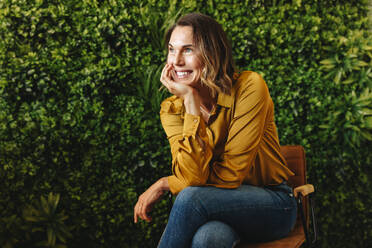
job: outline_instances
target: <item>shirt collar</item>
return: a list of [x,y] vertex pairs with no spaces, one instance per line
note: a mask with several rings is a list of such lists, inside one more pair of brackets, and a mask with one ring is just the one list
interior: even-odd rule
[[[232,107],[234,98],[232,93],[233,89],[231,89],[231,91],[230,95],[223,93],[219,93],[218,95],[217,104],[224,107],[230,108]],[[237,72],[236,71],[233,75],[233,80],[236,81],[239,77],[239,73]]]
[[233,102],[233,98],[232,95],[228,95],[224,93],[219,93],[218,95],[217,104],[221,106],[229,108],[231,107]]

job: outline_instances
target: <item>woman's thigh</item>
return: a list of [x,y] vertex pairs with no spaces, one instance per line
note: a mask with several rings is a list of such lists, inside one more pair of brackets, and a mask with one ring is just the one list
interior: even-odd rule
[[225,189],[213,187],[189,187],[180,193],[181,201],[185,202],[192,201],[194,207],[198,208],[197,211],[209,221],[214,220],[220,221],[225,223],[232,227],[244,239],[255,241],[276,239],[284,236],[290,231],[294,224],[296,219],[296,203],[291,190],[287,185],[283,185],[268,187],[259,187],[248,185],[244,185],[235,189]]

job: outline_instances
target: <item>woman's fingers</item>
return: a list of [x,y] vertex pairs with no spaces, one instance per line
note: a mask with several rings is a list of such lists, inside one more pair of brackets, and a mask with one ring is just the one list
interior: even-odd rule
[[134,223],[137,223],[138,221],[138,211],[139,213],[138,209],[139,205],[138,207],[138,202],[137,202],[134,209]]
[[134,223],[137,223],[138,222],[138,218],[139,218],[143,219],[142,208],[143,203],[139,200],[136,205],[134,209]]
[[134,222],[137,223],[139,219],[138,218],[144,219],[142,217],[142,212],[141,214],[143,203],[139,200],[136,205],[135,207],[134,216]]
[[147,217],[145,211],[145,207],[146,209],[145,204],[147,203],[142,203],[140,206],[139,215],[140,213],[140,218],[144,220],[147,220]]
[[137,202],[134,208],[134,222],[137,223],[139,218],[149,222],[153,219],[149,216],[149,212],[151,211],[153,204],[158,201],[163,193],[160,191],[151,187],[146,191],[139,197]]
[[164,86],[168,89],[168,91],[172,93],[172,90],[171,85],[174,83],[172,79],[171,74],[172,66],[168,64],[166,64],[163,69],[162,72],[160,80]]
[[170,82],[172,80],[171,73],[171,72],[173,68],[173,66],[172,65],[168,65],[166,73],[167,78]]
[[142,219],[147,221],[150,222],[151,220],[151,219],[148,214],[149,212],[149,205],[147,204],[145,205],[143,205],[141,210],[142,218]]
[[138,211],[138,216],[142,219],[149,222],[150,220],[151,222],[151,219],[148,214],[148,213],[150,209],[149,210],[149,205],[145,203],[141,203],[143,204],[140,204]]
[[163,69],[161,75],[160,80],[163,84],[164,85],[166,86],[166,77],[169,65],[167,64],[166,64]]

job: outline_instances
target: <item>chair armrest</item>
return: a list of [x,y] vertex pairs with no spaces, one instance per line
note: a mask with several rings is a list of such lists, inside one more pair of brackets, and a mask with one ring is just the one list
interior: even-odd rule
[[[313,199],[310,194],[315,192],[314,186],[311,184],[307,184],[295,188],[293,192],[294,192],[294,195],[297,199],[297,205],[298,205],[301,218],[305,235],[306,239],[306,246],[310,248],[311,247],[315,244],[318,238],[317,237],[317,228],[315,215],[314,208],[314,204]],[[303,197],[305,197],[308,196],[310,210],[312,223],[313,225],[313,240],[310,240],[310,235],[308,231],[308,223],[310,222],[307,222],[305,217]]]
[[315,190],[313,185],[311,184],[305,184],[307,185],[303,185],[295,188],[294,191],[294,195],[297,199],[297,197],[300,192],[302,196],[307,196],[309,194],[313,193]]

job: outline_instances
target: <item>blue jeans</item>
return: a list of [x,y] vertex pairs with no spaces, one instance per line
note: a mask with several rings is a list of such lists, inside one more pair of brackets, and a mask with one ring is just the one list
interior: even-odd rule
[[226,247],[231,248],[242,239],[250,241],[265,241],[277,239],[286,236],[294,226],[296,220],[297,208],[296,202],[291,188],[284,183],[276,186],[260,187],[248,185],[242,185],[238,188],[234,189],[225,189],[213,187],[187,187],[179,193],[175,201],[169,217],[168,223],[159,243],[158,248],[172,247],[183,248],[209,247],[218,248]]

